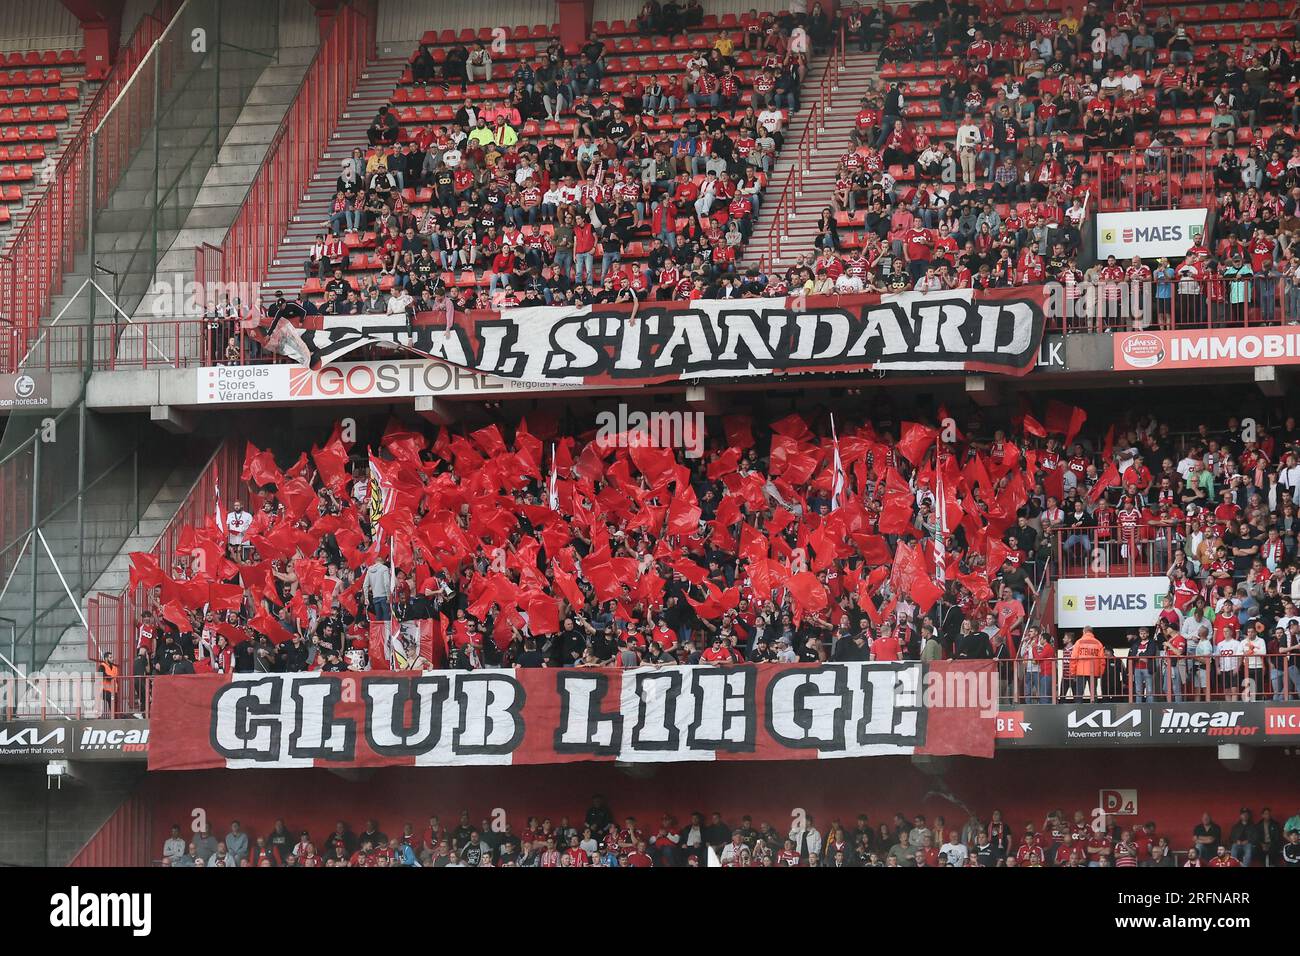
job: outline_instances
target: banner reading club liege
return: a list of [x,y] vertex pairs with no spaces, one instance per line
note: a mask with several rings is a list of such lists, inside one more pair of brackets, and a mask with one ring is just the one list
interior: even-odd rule
[[619,669],[511,669],[471,671],[202,675],[158,680],[151,712],[150,770],[400,766],[531,765],[597,760],[644,762],[819,759],[911,754],[993,756],[996,726],[996,673],[993,662],[790,664]]

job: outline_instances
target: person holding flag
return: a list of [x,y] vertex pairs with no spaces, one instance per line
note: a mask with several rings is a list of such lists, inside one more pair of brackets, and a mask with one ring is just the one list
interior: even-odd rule
[[236,500],[232,510],[225,518],[223,526],[220,515],[219,489],[216,506],[217,524],[219,531],[226,534],[231,559],[242,563],[248,546],[247,535],[253,520],[251,513],[244,509],[242,501]]

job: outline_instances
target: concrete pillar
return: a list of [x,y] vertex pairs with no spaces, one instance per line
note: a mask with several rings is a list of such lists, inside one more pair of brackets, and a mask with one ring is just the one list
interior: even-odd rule
[[89,79],[101,79],[106,76],[115,61],[121,38],[122,14],[125,0],[62,0],[64,6],[78,18],[83,31],[83,43],[86,54],[86,74]]
[[175,434],[187,434],[193,432],[195,428],[195,421],[191,414],[173,406],[163,405],[158,405],[150,407],[150,418],[152,422],[168,432]]
[[309,0],[315,11],[318,23],[319,34],[321,41],[325,40],[332,30],[339,6],[339,0]]
[[591,31],[594,4],[594,0],[557,0],[556,4],[558,17],[560,42],[567,48],[581,46],[587,39]]
[[976,404],[982,407],[993,407],[999,404],[1001,399],[1000,390],[996,382],[990,380],[982,375],[975,375],[965,378],[965,391],[968,397]]
[[423,397],[416,397],[414,409],[416,414],[431,424],[438,425],[447,425],[454,424],[458,418],[452,405],[444,400],[429,396]]

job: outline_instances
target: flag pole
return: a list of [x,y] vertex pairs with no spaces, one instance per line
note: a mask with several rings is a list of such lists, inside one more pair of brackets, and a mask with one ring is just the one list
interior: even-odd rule
[[937,635],[944,619],[944,593],[946,593],[946,570],[943,563],[946,559],[946,546],[944,541],[946,518],[946,508],[944,502],[940,457],[942,430],[936,433],[935,464],[935,513],[936,535],[934,544],[935,584],[941,588],[941,594],[936,603],[937,610],[935,631]]

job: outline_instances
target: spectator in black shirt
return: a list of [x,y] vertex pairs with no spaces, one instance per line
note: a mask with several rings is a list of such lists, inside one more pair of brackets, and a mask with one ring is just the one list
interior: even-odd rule
[[592,802],[585,815],[585,824],[592,828],[593,833],[603,833],[614,819],[605,797],[598,793],[593,795]]
[[1193,836],[1197,846],[1197,850],[1203,863],[1208,862],[1215,854],[1222,840],[1222,834],[1221,827],[1213,821],[1209,813],[1203,814],[1201,822],[1193,830]]

